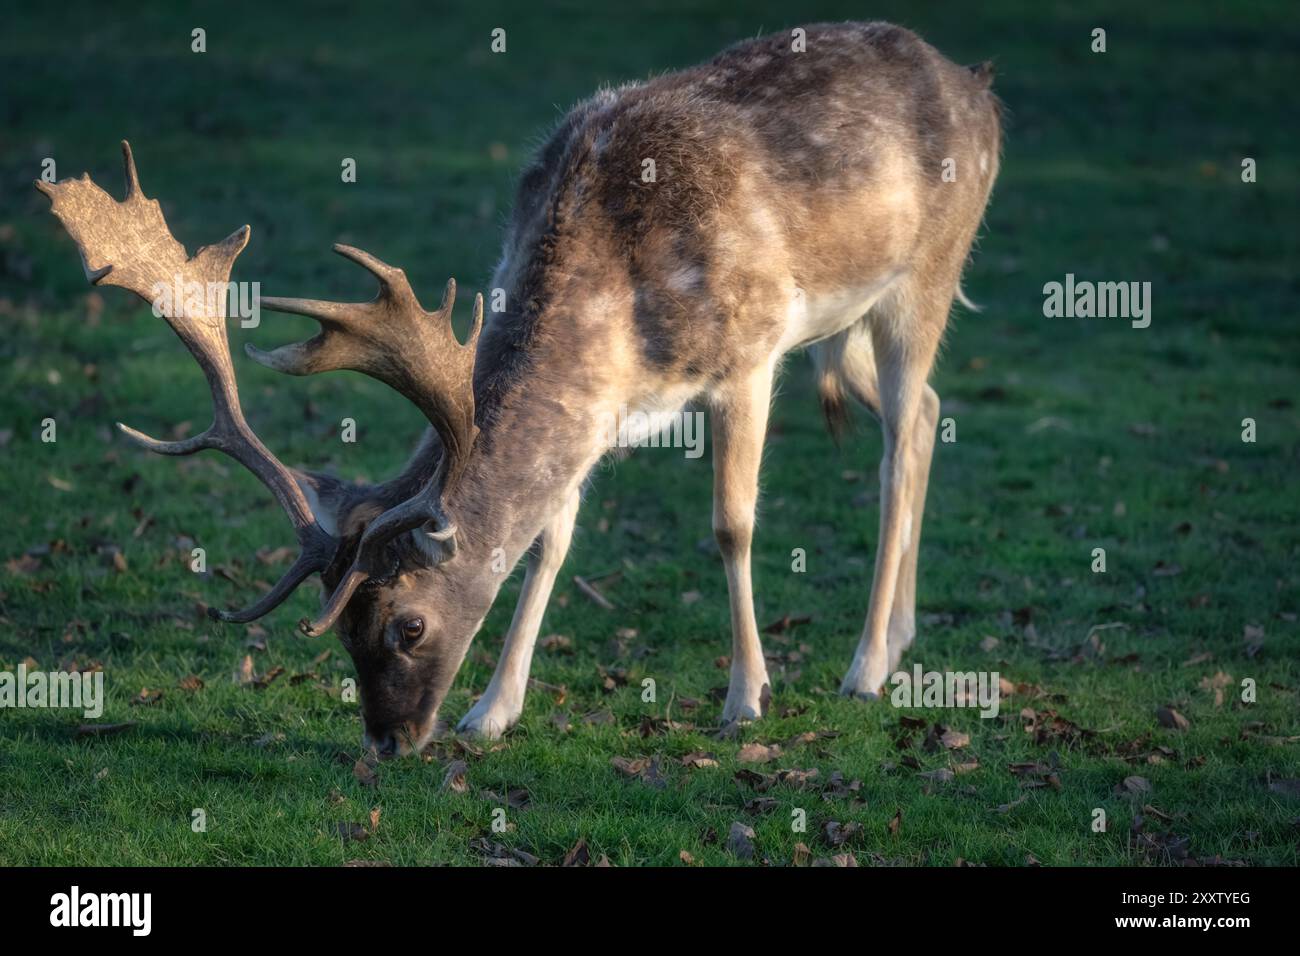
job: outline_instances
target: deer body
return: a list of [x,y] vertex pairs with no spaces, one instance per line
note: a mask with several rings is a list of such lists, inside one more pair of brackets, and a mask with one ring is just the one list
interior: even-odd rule
[[[306,575],[319,570],[329,595],[321,618],[303,628],[312,635],[335,625],[358,670],[367,741],[385,754],[419,748],[509,568],[528,553],[523,589],[495,674],[459,727],[496,737],[518,719],[545,606],[570,542],[582,486],[609,446],[605,421],[622,410],[664,413],[694,402],[707,406],[713,428],[713,523],[727,579],[732,623],[731,683],[722,716],[725,723],[762,717],[770,691],[753,610],[749,568],[759,467],[774,379],[786,353],[808,346],[828,419],[839,421],[847,397],[867,406],[884,428],[880,531],[867,619],[842,691],[874,696],[913,638],[917,551],[939,401],[926,382],[999,164],[999,120],[988,69],[957,67],[908,31],[882,23],[808,26],[802,51],[785,34],[742,43],[700,67],[599,94],[569,112],[524,174],[493,285],[506,299],[464,348],[448,337],[454,283],[437,313],[424,312],[400,271],[348,246],[335,249],[377,275],[380,297],[362,305],[264,298],[264,306],[317,317],[321,336],[252,357],[292,375],[352,367],[385,381],[420,407],[434,428],[396,480],[362,488],[281,466],[242,422],[220,316],[204,316],[196,341],[193,316],[166,316],[209,375],[218,414],[214,440],[148,445],[171,455],[217,447],[254,469],[290,511],[304,554],[272,592],[246,612],[216,612],[224,620],[246,620],[273,608]],[[128,200],[116,205],[87,179],[43,187],[81,248],[89,277],[145,294],[152,260],[112,237],[166,229],[141,200],[128,151]],[[227,274],[247,229],[175,268],[199,274],[216,251]]]
[[[715,528],[730,585],[733,630],[732,681],[723,720],[757,718],[763,710],[767,678],[748,587],[758,465],[773,377],[786,352],[818,342],[824,396],[834,405],[845,389],[882,415],[873,339],[883,346],[892,393],[885,425],[909,433],[893,445],[900,495],[891,562],[912,546],[909,524],[919,533],[918,481],[937,409],[924,391],[926,377],[995,174],[999,146],[997,112],[984,75],[951,64],[909,32],[882,24],[809,27],[807,52],[792,53],[787,35],[742,44],[700,68],[599,95],[571,111],[526,172],[493,286],[506,292],[507,312],[489,316],[480,345],[475,386],[482,434],[461,495],[484,503],[512,499],[509,517],[460,523],[492,528],[486,539],[505,542],[509,562],[540,538],[495,680],[461,727],[496,735],[518,717],[542,608],[571,533],[575,496],[591,468],[608,450],[599,424],[620,409],[672,412],[692,400],[707,404],[714,424]],[[895,651],[870,659],[870,646],[845,689],[867,694],[878,689],[910,637],[912,607],[897,608]],[[945,157],[967,175],[942,181]],[[654,159],[654,181],[642,179],[645,159]]]

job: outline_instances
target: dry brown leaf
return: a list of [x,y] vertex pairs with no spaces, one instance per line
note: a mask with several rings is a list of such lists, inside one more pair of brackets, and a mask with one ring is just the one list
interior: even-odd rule
[[1171,707],[1159,707],[1156,711],[1156,717],[1159,724],[1163,727],[1180,731],[1186,731],[1191,724],[1186,717]]
[[572,639],[564,635],[558,634],[551,634],[542,638],[539,643],[542,649],[549,652],[572,653],[573,647]]
[[469,787],[466,775],[469,765],[463,760],[454,760],[449,763],[441,785],[441,790],[449,790],[456,793],[468,793]]
[[589,849],[585,837],[581,837],[566,853],[561,863],[561,867],[576,867],[589,865],[590,859]]
[[1151,792],[1152,788],[1150,783],[1146,778],[1135,775],[1131,775],[1124,778],[1122,782],[1116,787],[1116,794],[1122,796],[1127,794],[1132,795],[1147,793]]
[[754,742],[743,745],[738,751],[737,760],[742,763],[764,763],[772,761],[781,755],[782,751],[780,744],[766,745]]
[[362,842],[369,838],[370,834],[361,824],[350,822],[341,822],[336,825],[336,834],[346,842],[349,841]]
[[377,782],[374,759],[363,756],[354,762],[353,769],[353,775],[355,780],[364,786],[375,787]]
[[143,687],[138,695],[129,702],[133,706],[146,706],[154,704],[163,699],[163,691],[159,690],[151,691],[146,687]]
[[692,752],[679,759],[683,766],[689,769],[697,769],[714,768],[719,766],[715,753],[702,752]]
[[940,742],[945,749],[952,750],[968,746],[970,743],[970,738],[969,734],[953,730],[944,730],[939,737]]
[[862,825],[856,821],[843,824],[836,821],[828,821],[823,828],[823,834],[827,844],[834,848],[840,847],[862,831]]
[[755,847],[753,841],[755,837],[755,831],[750,827],[736,820],[731,824],[727,847],[739,860],[749,860],[753,858],[755,851]]

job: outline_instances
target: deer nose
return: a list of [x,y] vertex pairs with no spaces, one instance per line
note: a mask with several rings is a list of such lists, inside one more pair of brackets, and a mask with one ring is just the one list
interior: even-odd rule
[[367,749],[373,750],[381,757],[390,757],[396,755],[398,746],[397,737],[393,732],[386,730],[372,734],[368,731],[363,734],[363,746]]

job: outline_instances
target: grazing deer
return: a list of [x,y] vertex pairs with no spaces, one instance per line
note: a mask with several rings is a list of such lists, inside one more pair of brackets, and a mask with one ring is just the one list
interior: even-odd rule
[[[335,626],[359,673],[365,743],[386,755],[422,747],[467,650],[509,569],[528,553],[523,589],[492,682],[458,727],[496,737],[520,717],[533,648],[550,593],[569,546],[584,481],[609,448],[604,422],[621,407],[651,414],[702,401],[711,410],[714,472],[713,523],[730,593],[733,652],[723,722],[759,719],[771,692],[752,604],[750,562],[759,468],[775,374],[786,352],[809,347],[826,416],[841,421],[848,396],[866,406],[884,426],[879,537],[867,619],[841,691],[874,697],[914,637],[917,553],[940,399],[926,382],[1000,161],[999,111],[988,66],[957,67],[912,33],[892,25],[846,23],[743,42],[703,66],[598,94],[570,111],[524,173],[493,283],[507,303],[484,324],[481,295],[464,346],[451,332],[454,281],[436,312],[423,310],[402,271],[350,246],[334,248],[376,276],[379,295],[365,304],[263,298],[269,309],[314,317],[322,331],[310,341],[248,354],[262,364],[294,376],[350,368],[382,380],[418,406],[432,426],[401,474],[383,484],[359,486],[281,465],[249,428],[242,413],[226,336],[224,305],[172,307],[164,316],[201,366],[211,388],[215,422],[199,436],[166,443],[119,426],[142,446],[169,456],[220,449],[256,474],[290,515],[302,552],[284,577],[247,610],[210,612],[220,621],[247,622],[276,608],[309,574],[320,573],[326,594],[318,620],[299,625],[310,636]],[[88,179],[37,184],[78,246],[91,283],[122,286],[150,300],[157,284],[225,282],[250,233],[247,226],[189,259],[141,188],[125,143],[126,199],[117,203]]]

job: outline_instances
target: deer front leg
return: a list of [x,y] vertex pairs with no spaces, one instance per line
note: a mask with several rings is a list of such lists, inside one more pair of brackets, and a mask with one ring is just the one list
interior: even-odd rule
[[770,695],[770,686],[754,613],[751,580],[751,546],[758,489],[758,477],[771,394],[773,369],[766,365],[735,384],[725,386],[713,399],[713,442],[714,486],[713,527],[727,576],[732,627],[732,650],[729,688],[723,711],[724,725],[763,717]]
[[517,722],[522,712],[533,651],[553,586],[570,544],[579,504],[579,494],[575,491],[566,501],[540,534],[536,546],[530,553],[518,604],[505,640],[500,659],[486,691],[456,727],[458,731],[477,734],[495,740]]

